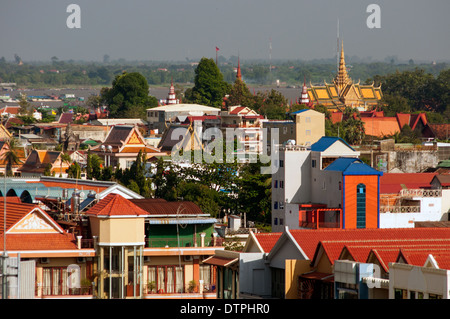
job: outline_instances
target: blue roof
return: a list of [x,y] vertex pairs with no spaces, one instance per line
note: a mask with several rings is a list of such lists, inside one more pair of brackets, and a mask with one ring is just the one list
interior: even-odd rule
[[375,169],[366,164],[357,158],[348,158],[342,157],[335,160],[335,161],[325,168],[325,170],[330,171],[341,171],[345,175],[377,175],[382,176],[383,174],[382,172]]
[[303,109],[290,113],[291,114],[299,114],[306,111],[311,110],[307,108],[308,109]]
[[341,138],[337,137],[331,137],[325,136],[320,138],[317,142],[311,145],[311,151],[315,151],[322,152],[329,148],[329,147],[337,141],[340,141],[350,148],[351,150],[355,151],[346,141]]

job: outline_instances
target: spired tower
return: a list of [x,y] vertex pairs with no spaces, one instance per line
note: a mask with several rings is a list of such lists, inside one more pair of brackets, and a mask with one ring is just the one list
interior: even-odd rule
[[240,80],[241,82],[242,80],[241,70],[240,63],[240,59],[238,56],[238,63],[237,72],[236,79]]
[[338,73],[334,79],[334,83],[338,92],[338,94],[341,98],[342,93],[347,86],[352,84],[352,80],[351,79],[348,75],[345,62],[345,58],[343,41],[342,40],[339,66]]
[[306,85],[306,76],[304,79],[304,83],[302,87],[301,97],[300,98],[298,102],[300,104],[304,104],[308,105],[310,101],[309,99],[307,86]]
[[171,80],[171,85],[170,87],[168,96],[166,100],[166,104],[168,105],[175,104],[179,104],[179,101],[176,97],[175,90],[173,83],[173,77]]
[[344,46],[342,40],[341,46],[339,63],[337,73],[331,84],[324,81],[324,85],[312,85],[307,89],[310,102],[314,105],[321,105],[325,106],[331,111],[341,111],[346,107],[358,108],[361,111],[369,109],[377,106],[382,97],[381,84],[377,87],[374,86],[374,83],[370,84],[366,84],[354,83],[348,74],[345,61]]

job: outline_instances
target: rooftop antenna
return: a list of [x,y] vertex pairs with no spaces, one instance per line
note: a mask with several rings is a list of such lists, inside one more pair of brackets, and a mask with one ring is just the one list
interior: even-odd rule
[[340,36],[339,31],[339,17],[337,20],[337,73],[339,70],[339,49],[340,49],[339,45],[340,41],[339,41]]
[[270,63],[269,68],[269,72],[271,73],[272,66],[271,62],[272,56],[272,39],[270,36],[269,41],[269,65]]

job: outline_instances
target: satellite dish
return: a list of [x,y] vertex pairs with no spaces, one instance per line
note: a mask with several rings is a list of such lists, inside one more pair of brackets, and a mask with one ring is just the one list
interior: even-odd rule
[[79,198],[85,198],[86,194],[84,192],[80,192],[79,196],[81,197]]

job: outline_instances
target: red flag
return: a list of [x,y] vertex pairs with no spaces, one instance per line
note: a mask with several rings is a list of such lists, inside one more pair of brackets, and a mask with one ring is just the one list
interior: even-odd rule
[[216,51],[219,51],[219,49],[216,45]]

